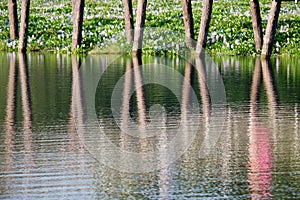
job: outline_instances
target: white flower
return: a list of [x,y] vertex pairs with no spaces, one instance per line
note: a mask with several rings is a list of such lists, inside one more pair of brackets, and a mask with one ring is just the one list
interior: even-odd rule
[[218,35],[216,31],[214,31],[213,33],[212,31],[211,38],[213,38]]
[[235,44],[238,45],[240,45],[240,41],[237,39],[236,41],[235,39]]
[[63,34],[66,33],[62,30],[60,30],[56,33],[61,34]]
[[117,43],[117,40],[114,38],[112,38],[111,41],[113,44]]

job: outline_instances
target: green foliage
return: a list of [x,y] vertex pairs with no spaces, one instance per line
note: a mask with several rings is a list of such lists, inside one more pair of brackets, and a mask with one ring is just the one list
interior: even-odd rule
[[[255,47],[248,1],[232,1],[221,0],[214,2],[211,23],[207,43],[207,50],[211,53],[218,53],[236,55],[244,55],[255,54]],[[71,1],[57,0],[52,1],[46,0],[31,1],[30,22],[28,40],[28,50],[33,51],[51,51],[65,53],[71,53],[72,33],[72,8]],[[83,35],[83,45],[74,53],[86,53],[92,50],[95,52],[102,52],[105,48],[113,43],[116,49],[121,48],[130,49],[124,37],[123,5],[122,1],[109,0],[104,1],[98,0],[86,0],[84,16]],[[149,41],[145,42],[143,52],[149,54],[172,54],[176,53],[176,46],[181,45],[184,40],[184,25],[180,1],[163,1],[154,0],[148,1],[146,23],[146,27],[159,27],[174,33],[178,33],[181,36],[171,37],[163,34],[163,40],[154,41],[157,37]],[[278,54],[299,54],[300,46],[300,23],[299,8],[291,1],[287,2],[283,2],[273,49],[273,53]],[[7,1],[0,1],[0,51],[15,51],[17,48],[17,41],[10,41],[9,36],[9,27]],[[193,1],[193,9],[196,38],[198,34],[202,11],[202,2],[198,1]],[[270,2],[266,0],[262,0],[260,4],[264,30],[266,26],[267,22],[268,13],[270,9]],[[21,3],[19,0],[18,11],[20,12]],[[135,9],[137,3],[133,0]]]

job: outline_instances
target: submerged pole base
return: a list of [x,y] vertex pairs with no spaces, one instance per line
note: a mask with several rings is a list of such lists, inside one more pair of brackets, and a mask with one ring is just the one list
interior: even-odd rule
[[135,56],[141,56],[142,52],[142,50],[140,49],[136,50],[132,50],[132,55]]

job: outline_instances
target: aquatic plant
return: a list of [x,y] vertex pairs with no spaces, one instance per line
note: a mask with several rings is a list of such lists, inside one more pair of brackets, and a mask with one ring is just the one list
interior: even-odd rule
[[[255,54],[255,46],[248,1],[232,1],[220,0],[214,3],[212,18],[208,38],[207,51],[214,54],[221,53],[221,54],[244,55]],[[72,33],[72,8],[71,1],[59,0],[52,1],[44,0],[37,0],[31,2],[31,8],[28,45],[28,51],[51,51],[65,53],[71,53]],[[86,4],[84,13],[83,36],[82,46],[76,50],[76,53],[87,53],[92,50],[101,50],[108,46],[115,45],[127,46],[123,37],[118,37],[124,33],[123,6],[122,1],[108,0],[104,1],[96,0],[86,0]],[[291,1],[287,2],[283,2],[276,35],[273,53],[278,54],[299,54],[300,50],[300,23],[299,7]],[[148,2],[146,22],[146,27],[158,27],[184,35],[184,29],[181,6],[181,1],[164,1],[152,0]],[[0,50],[11,51],[17,50],[17,45],[18,41],[11,41],[9,38],[9,30],[7,1],[0,1]],[[151,54],[157,54],[174,53],[184,40],[184,37],[175,42],[165,37],[155,42],[148,42],[144,47],[144,53]],[[195,25],[195,34],[198,35],[201,15],[202,1],[193,1],[193,9]],[[263,26],[265,30],[269,9],[269,1],[263,0],[261,3],[261,13],[263,20]],[[134,0],[134,8],[137,4]]]

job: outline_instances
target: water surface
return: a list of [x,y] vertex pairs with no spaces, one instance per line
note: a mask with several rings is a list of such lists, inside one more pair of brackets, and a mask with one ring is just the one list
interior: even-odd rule
[[[145,65],[141,70],[125,74],[135,66],[130,57],[121,57],[117,59],[106,68],[102,65],[113,58],[107,56],[92,56],[82,59],[66,55],[56,55],[32,54],[22,55],[1,53],[0,58],[0,197],[4,199],[44,199],[53,198],[79,199],[144,198],[148,199],[221,198],[247,199],[252,198],[300,198],[300,138],[299,134],[300,88],[300,59],[284,57],[272,58],[268,63],[253,57],[211,57],[220,73],[225,87],[226,95],[224,125],[217,143],[206,157],[201,156],[200,151],[208,131],[219,125],[211,123],[212,102],[210,97],[218,88],[208,90],[205,80],[206,72],[217,78],[211,65],[202,65],[203,75],[197,68],[196,62],[192,62],[193,66],[181,58],[150,57],[144,56],[141,61]],[[95,111],[100,124],[113,144],[129,151],[146,152],[161,148],[175,135],[168,134],[168,130],[177,130],[186,116],[184,112],[191,100],[191,92],[187,86],[191,84],[199,103],[199,112],[195,117],[197,127],[197,134],[190,148],[177,160],[166,167],[163,163],[169,163],[170,156],[165,154],[159,155],[157,164],[164,167],[157,170],[143,173],[130,173],[110,168],[102,163],[89,151],[78,130],[78,121],[84,121],[84,101],[82,88],[77,85],[84,77],[83,72],[92,74],[102,67],[104,71],[96,88],[95,101]],[[159,135],[143,140],[123,133],[118,125],[118,120],[126,127],[130,118],[137,124],[148,124],[150,117],[161,131]],[[181,74],[185,79],[180,79],[173,73],[168,74],[169,82],[181,96],[181,103],[168,88],[155,84],[149,84],[141,88],[134,86],[140,82],[145,81],[143,75],[148,74],[158,76],[165,71],[162,65],[167,65]],[[122,104],[119,119],[115,119],[111,110],[112,93],[120,77],[124,77],[120,93]],[[189,129],[182,129],[182,144],[190,142]],[[156,67],[146,66],[147,63],[156,63]],[[108,149],[100,149],[107,155]],[[189,121],[187,127],[195,121]]]

